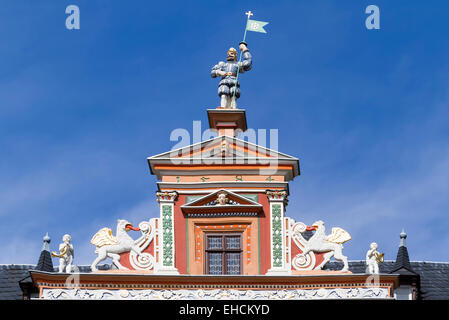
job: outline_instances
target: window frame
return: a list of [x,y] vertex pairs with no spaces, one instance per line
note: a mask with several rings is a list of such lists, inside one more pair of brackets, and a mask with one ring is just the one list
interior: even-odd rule
[[[210,274],[209,253],[222,253],[222,274],[219,275],[243,275],[243,232],[223,232],[219,233],[215,232],[210,233],[205,233],[205,237],[204,241],[205,245],[205,274],[212,275],[218,275],[216,274]],[[240,257],[239,261],[240,261],[239,269],[240,273],[238,274],[229,274],[227,268],[227,253],[239,253]],[[234,236],[239,236],[239,249],[230,249],[226,248],[226,237],[231,237]],[[214,237],[218,237],[217,236],[221,237],[222,247],[221,249],[209,249],[209,237]]]

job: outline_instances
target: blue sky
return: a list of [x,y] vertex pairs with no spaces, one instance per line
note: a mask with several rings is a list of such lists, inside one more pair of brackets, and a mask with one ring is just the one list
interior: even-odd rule
[[[207,120],[205,109],[218,106],[217,79],[210,79],[210,68],[224,58],[228,47],[237,46],[243,35],[246,10],[253,10],[256,20],[268,21],[267,34],[249,33],[247,41],[254,58],[253,69],[241,77],[242,95],[238,104],[246,109],[250,128],[279,129],[279,151],[300,158],[302,174],[291,183],[287,215],[309,224],[321,218],[328,228],[339,226],[350,232],[353,239],[345,245],[344,253],[351,260],[363,259],[370,243],[375,240],[388,261],[396,258],[400,230],[405,227],[411,260],[449,261],[449,125],[449,51],[447,14],[449,5],[447,1],[359,1],[316,0],[286,1],[105,1],[97,0],[49,1],[3,0],[0,13],[0,237],[3,247],[0,263],[37,263],[43,236],[48,230],[55,250],[64,233],[72,234],[76,264],[90,264],[95,257],[90,238],[102,226],[115,227],[116,218],[124,218],[136,223],[158,215],[155,178],[149,174],[146,157],[170,150],[175,143],[169,139],[172,130],[178,128],[192,129],[192,120],[201,120],[206,130]],[[81,30],[65,29],[65,7],[70,4],[78,5],[81,12]],[[381,30],[367,30],[365,8],[371,4],[379,5]]]

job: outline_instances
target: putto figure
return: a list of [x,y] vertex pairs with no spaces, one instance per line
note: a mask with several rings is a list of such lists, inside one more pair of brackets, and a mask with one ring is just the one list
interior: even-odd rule
[[252,66],[252,57],[245,42],[240,42],[239,48],[243,55],[243,61],[237,63],[237,50],[233,48],[230,48],[227,53],[227,62],[221,61],[212,68],[211,75],[213,79],[218,76],[223,77],[219,83],[218,94],[221,99],[221,108],[234,109],[238,108],[236,101],[240,96],[240,85],[237,80],[238,76],[238,73],[243,73],[250,70]]
[[369,274],[379,274],[379,264],[377,263],[383,263],[384,259],[384,254],[377,251],[378,247],[377,243],[373,242],[372,244],[371,242],[370,248],[367,252],[366,256],[367,272]]
[[72,269],[72,265],[74,257],[74,250],[73,245],[69,242],[71,242],[71,237],[69,234],[65,234],[62,239],[63,243],[62,242],[59,246],[59,250],[60,252],[58,253],[54,251],[51,253],[52,257],[59,257],[59,273],[63,273],[65,268],[66,273],[71,273]]

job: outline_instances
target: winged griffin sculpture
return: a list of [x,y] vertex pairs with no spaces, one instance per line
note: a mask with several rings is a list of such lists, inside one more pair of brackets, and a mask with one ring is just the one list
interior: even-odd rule
[[[297,255],[292,261],[293,267],[298,270],[303,270],[320,269],[333,257],[337,260],[343,261],[344,267],[340,270],[344,272],[348,271],[348,261],[347,257],[343,255],[342,251],[344,242],[351,240],[351,237],[349,233],[341,228],[337,227],[332,228],[331,234],[326,236],[324,222],[320,220],[315,222],[310,227],[301,222],[296,223],[293,227],[293,239],[302,252],[303,253]],[[316,265],[314,252],[319,253],[324,253],[324,260],[317,265]],[[301,234],[307,231],[316,231],[307,241]]]
[[[98,263],[109,257],[117,268],[126,270],[127,268],[120,263],[120,253],[130,252],[130,263],[134,268],[144,270],[152,268],[153,264],[153,258],[150,254],[142,252],[152,240],[154,234],[153,230],[154,230],[149,222],[142,222],[136,229],[129,221],[119,219],[117,225],[116,232],[116,236],[114,236],[110,228],[102,228],[91,238],[91,243],[97,247],[95,251],[98,255],[98,256],[91,265],[91,271],[98,271],[97,267]],[[128,234],[130,230],[142,232],[142,236],[136,240],[132,239]]]

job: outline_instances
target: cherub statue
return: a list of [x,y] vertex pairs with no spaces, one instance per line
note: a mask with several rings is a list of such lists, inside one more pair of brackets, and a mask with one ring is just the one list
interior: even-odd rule
[[211,75],[213,79],[218,76],[223,77],[219,83],[218,94],[221,99],[221,108],[234,109],[237,107],[236,101],[240,96],[240,85],[237,80],[237,73],[243,73],[250,70],[252,66],[252,57],[245,42],[241,42],[239,46],[240,51],[243,53],[243,61],[237,63],[237,50],[231,47],[227,53],[227,62],[221,61],[212,68]]
[[379,274],[379,264],[377,263],[383,263],[383,260],[384,254],[377,251],[378,247],[377,243],[373,242],[372,244],[371,242],[370,248],[367,252],[366,256],[367,272],[369,274]]
[[59,250],[60,252],[58,253],[54,251],[51,253],[52,257],[59,257],[59,273],[63,273],[65,268],[66,272],[66,273],[70,273],[72,270],[72,264],[74,257],[74,250],[73,245],[69,242],[71,242],[71,237],[69,234],[65,234],[62,239],[63,243],[62,242],[59,246]]

